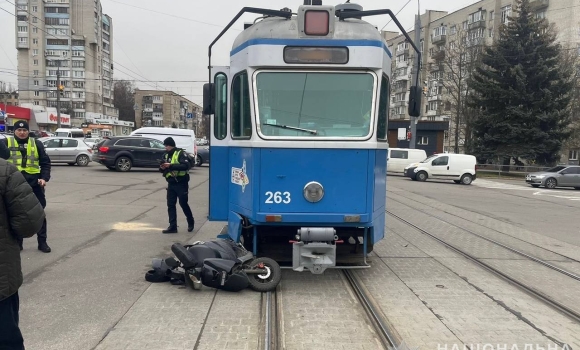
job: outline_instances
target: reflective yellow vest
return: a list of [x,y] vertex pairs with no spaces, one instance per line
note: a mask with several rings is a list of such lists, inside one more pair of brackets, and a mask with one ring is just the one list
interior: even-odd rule
[[7,137],[7,146],[10,151],[10,158],[6,161],[13,164],[17,167],[19,171],[23,171],[29,174],[40,174],[39,155],[34,138],[29,138],[27,146],[26,167],[22,167],[23,156],[21,152],[17,141],[12,137]]
[[[185,171],[171,171],[165,174],[165,178],[174,177],[185,176],[189,172]],[[170,164],[179,164],[179,155],[181,154],[181,150],[177,150],[179,151],[175,151],[172,157]],[[169,160],[167,158],[167,153],[165,156],[165,160]]]

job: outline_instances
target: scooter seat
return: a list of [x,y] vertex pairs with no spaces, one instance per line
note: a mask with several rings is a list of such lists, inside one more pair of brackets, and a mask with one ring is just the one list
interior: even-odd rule
[[187,269],[195,268],[197,266],[203,266],[203,260],[198,260],[196,256],[181,244],[179,243],[174,243],[171,247],[172,252],[173,252],[178,260],[182,263],[184,268]]

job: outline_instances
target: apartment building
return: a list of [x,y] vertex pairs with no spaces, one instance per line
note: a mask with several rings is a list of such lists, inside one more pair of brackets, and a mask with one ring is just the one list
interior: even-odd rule
[[113,51],[112,47],[113,25],[112,18],[103,13],[100,0],[16,0],[16,47],[18,51],[18,82],[21,102],[48,107],[57,107],[57,74],[59,74],[61,83],[64,87],[64,94],[61,98],[61,110],[71,115],[72,126],[78,127],[93,115],[104,115],[118,118],[118,111],[113,104]]
[[136,128],[151,126],[154,127],[172,127],[197,130],[201,122],[202,114],[202,107],[172,91],[148,90],[135,89],[134,96],[136,111],[135,120]]
[[[452,121],[452,99],[442,81],[449,75],[448,53],[454,46],[458,36],[462,34],[465,38],[465,48],[475,48],[491,44],[498,34],[500,25],[507,23],[517,2],[511,0],[482,0],[452,13],[430,10],[421,15],[421,38],[418,46],[422,53],[422,61],[420,79],[422,86],[426,87],[426,94],[422,95],[423,106],[420,120],[435,121]],[[406,41],[402,34],[395,32],[382,32],[393,54],[392,81],[392,97],[389,119],[398,121],[410,119],[407,113],[408,90],[412,83],[414,56],[414,50]],[[580,8],[576,0],[531,0],[531,6],[537,17],[545,18],[555,25],[560,43],[565,47],[580,51]],[[463,124],[456,130],[455,123],[451,122],[448,130],[445,134],[443,151],[453,152],[455,145],[455,135],[458,131],[460,135],[458,142],[461,153],[463,150]],[[415,35],[412,30],[408,35],[414,39]]]

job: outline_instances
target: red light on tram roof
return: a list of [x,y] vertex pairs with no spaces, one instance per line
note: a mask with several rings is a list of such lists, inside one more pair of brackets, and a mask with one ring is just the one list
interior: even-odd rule
[[329,11],[311,10],[305,11],[304,24],[304,30],[305,34],[310,35],[319,35],[323,36],[328,35],[329,31]]

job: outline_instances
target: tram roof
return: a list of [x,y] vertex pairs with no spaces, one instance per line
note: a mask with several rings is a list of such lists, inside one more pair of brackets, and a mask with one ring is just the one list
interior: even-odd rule
[[331,18],[334,22],[334,31],[332,36],[322,36],[324,37],[310,36],[306,37],[299,34],[298,16],[292,16],[291,20],[280,17],[268,17],[259,21],[246,29],[238,35],[233,44],[231,53],[232,55],[240,51],[249,45],[257,43],[266,43],[281,45],[305,45],[312,46],[316,45],[327,46],[369,46],[382,47],[390,58],[392,54],[388,48],[386,42],[377,29],[369,23],[363,20],[353,18],[340,20],[335,16]]

